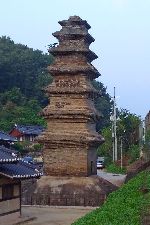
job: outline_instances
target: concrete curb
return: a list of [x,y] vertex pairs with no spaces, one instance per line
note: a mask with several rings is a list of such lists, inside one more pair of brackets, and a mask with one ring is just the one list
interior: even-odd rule
[[93,210],[98,208],[100,207],[90,207],[86,206],[88,207],[76,206],[56,206],[42,205],[22,205],[22,207],[33,207],[37,208],[35,207],[40,208],[47,208],[62,209],[75,209],[84,210],[93,209]]

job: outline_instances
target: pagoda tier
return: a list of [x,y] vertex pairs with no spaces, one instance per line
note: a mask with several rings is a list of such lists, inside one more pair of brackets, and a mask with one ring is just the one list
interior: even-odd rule
[[72,75],[74,74],[83,73],[88,76],[91,80],[96,78],[100,76],[99,72],[98,72],[90,62],[98,57],[97,56],[97,55],[89,49],[90,42],[94,42],[94,38],[87,32],[90,27],[85,20],[82,20],[78,17],[74,16],[69,18],[69,20],[66,20],[59,22],[62,26],[62,27],[61,31],[58,31],[53,34],[59,41],[59,45],[50,49],[49,52],[53,54],[56,58],[55,57],[55,62],[50,66],[48,68],[49,72],[53,74],[53,76],[60,74],[58,73]]
[[96,131],[96,127],[95,122],[101,117],[95,108],[93,100],[98,94],[90,81],[100,76],[100,74],[97,70],[91,63],[91,61],[97,58],[96,54],[92,52],[89,48],[90,43],[94,41],[94,38],[88,33],[89,25],[86,21],[74,15],[67,20],[60,21],[59,23],[62,27],[61,31],[56,32],[52,35],[60,41],[56,48],[55,46],[48,51],[55,57],[53,64],[48,67],[48,70],[53,77],[53,82],[47,87],[45,89],[49,98],[49,105],[43,110],[42,114],[47,121],[48,127],[46,131],[39,137],[39,142],[44,143],[44,149],[43,153],[44,159],[44,169],[46,175],[50,175],[57,176],[61,175],[66,176],[87,176],[97,173],[96,162],[96,149],[104,140]]
[[[63,58],[63,62],[61,62],[62,57],[58,57],[53,66],[49,66],[48,68],[49,72],[56,76],[57,75],[61,74],[59,73],[66,75],[64,74],[76,75],[81,73],[84,74],[88,74],[86,75],[92,79],[90,80],[92,80],[99,77],[100,75],[98,71],[90,64],[89,63],[85,64],[84,59],[86,57],[80,57],[80,61],[75,61],[74,58],[78,58],[78,56],[75,57],[71,56],[70,57],[70,61],[67,54],[66,58],[64,55]],[[66,61],[68,61],[67,64],[66,66]],[[72,61],[71,60],[74,60],[72,63]]]

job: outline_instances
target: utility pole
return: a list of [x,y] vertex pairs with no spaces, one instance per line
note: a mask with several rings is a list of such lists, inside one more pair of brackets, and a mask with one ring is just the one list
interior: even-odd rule
[[113,149],[113,162],[116,161],[117,161],[117,134],[116,130],[117,132],[116,127],[117,129],[116,122],[117,121],[116,114],[116,99],[115,92],[115,88],[114,86],[114,91],[113,104],[114,102],[113,107],[113,114],[111,118],[112,124],[112,135]]
[[120,147],[121,161],[121,170],[123,166],[123,151],[122,153],[123,148],[123,144],[122,137],[121,138],[120,143]]
[[115,86],[114,89],[114,137],[115,145],[114,143],[115,149],[115,161],[117,161],[117,140],[116,127],[116,120],[117,122],[116,113],[116,103],[115,90]]
[[112,123],[112,140],[113,154],[113,163],[115,160],[115,147],[114,142],[115,144],[114,139],[114,128],[113,117],[111,117]]

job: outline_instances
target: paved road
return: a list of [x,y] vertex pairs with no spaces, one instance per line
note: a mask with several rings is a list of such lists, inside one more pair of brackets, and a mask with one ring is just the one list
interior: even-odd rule
[[90,208],[82,207],[84,208],[78,207],[69,208],[64,207],[60,208],[54,207],[22,207],[22,211],[23,215],[28,216],[36,217],[38,218],[34,220],[23,224],[32,225],[69,225],[73,223],[74,221],[83,216],[94,209],[95,208]]
[[121,186],[124,182],[126,177],[126,175],[118,174],[108,173],[103,170],[97,170],[97,175],[105,179],[113,184],[117,186]]

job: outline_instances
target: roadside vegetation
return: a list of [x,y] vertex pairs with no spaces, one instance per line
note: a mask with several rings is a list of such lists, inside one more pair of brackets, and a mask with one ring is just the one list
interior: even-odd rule
[[126,184],[123,185],[120,189],[115,192],[111,193],[102,207],[95,210],[88,214],[84,217],[76,221],[73,225],[141,225],[142,216],[150,204],[150,196],[149,192],[147,193],[144,192],[145,189],[150,190],[150,175],[149,171],[144,171],[139,174],[131,180]]
[[125,167],[121,168],[121,167],[116,165],[115,163],[113,163],[109,164],[106,168],[107,172],[118,174],[126,174],[127,171]]
[[[122,147],[122,155],[123,159],[127,158],[127,163],[129,164],[139,159],[140,155],[140,141],[141,141],[139,137],[139,128],[141,121],[140,117],[135,114],[131,113],[128,110],[122,109],[119,111],[118,109],[117,129],[117,133],[118,159],[119,161],[121,158],[121,145]],[[102,129],[101,134],[105,139],[105,143],[99,146],[99,147],[97,151],[98,152],[98,156],[102,156],[106,158],[105,163],[106,167],[109,171],[110,172],[115,172],[113,171],[114,169],[117,173],[117,169],[121,171],[123,169],[119,168],[119,164],[121,165],[121,162],[115,166],[112,161],[113,158],[112,153],[113,152],[112,147],[112,130],[111,126],[107,126]],[[111,164],[110,168],[107,166]]]

